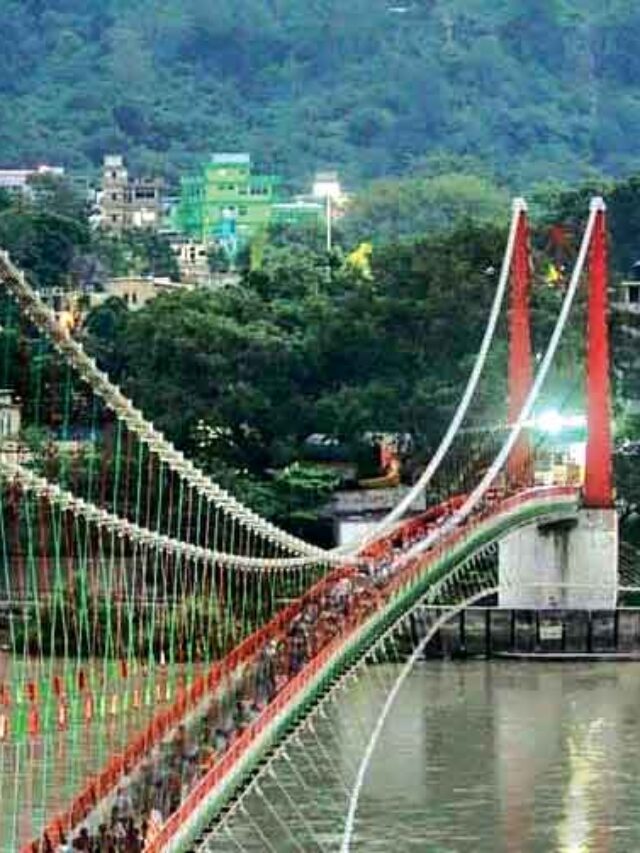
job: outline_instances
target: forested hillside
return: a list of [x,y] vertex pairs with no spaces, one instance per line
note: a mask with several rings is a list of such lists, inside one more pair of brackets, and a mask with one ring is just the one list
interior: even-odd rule
[[44,160],[82,168],[97,164],[106,151],[123,150],[138,167],[173,174],[213,149],[247,149],[262,163],[301,183],[318,166],[335,165],[352,181],[402,173],[433,151],[473,156],[513,184],[548,178],[576,179],[594,170],[614,174],[628,173],[640,166],[640,97],[636,86],[640,75],[640,6],[633,0],[400,0],[35,0],[0,0],[0,161],[6,165]]

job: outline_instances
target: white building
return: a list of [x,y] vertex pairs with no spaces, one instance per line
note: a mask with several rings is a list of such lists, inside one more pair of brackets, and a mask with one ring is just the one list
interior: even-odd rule
[[28,196],[32,195],[33,191],[31,183],[34,178],[45,177],[63,178],[65,174],[64,168],[60,167],[52,167],[45,165],[41,165],[34,169],[0,169],[0,189],[12,195],[19,195]]

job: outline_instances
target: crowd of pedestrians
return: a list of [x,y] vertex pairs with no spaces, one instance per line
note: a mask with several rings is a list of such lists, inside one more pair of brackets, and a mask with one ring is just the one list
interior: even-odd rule
[[209,700],[208,707],[188,726],[180,725],[172,736],[157,746],[115,793],[102,823],[83,827],[72,841],[43,847],[45,853],[79,850],[94,853],[138,853],[152,839],[162,825],[240,735],[267,707],[274,698],[309,662],[353,621],[359,622],[376,609],[377,599],[403,562],[399,557],[435,525],[441,522],[442,514],[431,511],[365,551],[365,560],[356,568],[337,571],[313,592],[303,597],[297,612],[285,629],[268,640],[242,674],[223,694]]

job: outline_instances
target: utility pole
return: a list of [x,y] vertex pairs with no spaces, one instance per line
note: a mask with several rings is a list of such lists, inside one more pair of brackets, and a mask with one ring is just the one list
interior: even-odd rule
[[332,249],[332,201],[331,194],[327,192],[326,199],[326,245],[327,253],[331,253]]

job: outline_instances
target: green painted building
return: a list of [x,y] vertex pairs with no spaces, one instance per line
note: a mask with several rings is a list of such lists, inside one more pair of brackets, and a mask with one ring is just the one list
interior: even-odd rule
[[180,201],[176,211],[174,224],[177,230],[201,242],[210,243],[215,241],[236,242],[240,245],[245,244],[257,233],[266,228],[271,221],[272,206],[280,200],[279,194],[280,180],[276,175],[253,174],[250,155],[243,153],[219,153],[213,155],[208,163],[204,164],[199,174],[182,178]]

